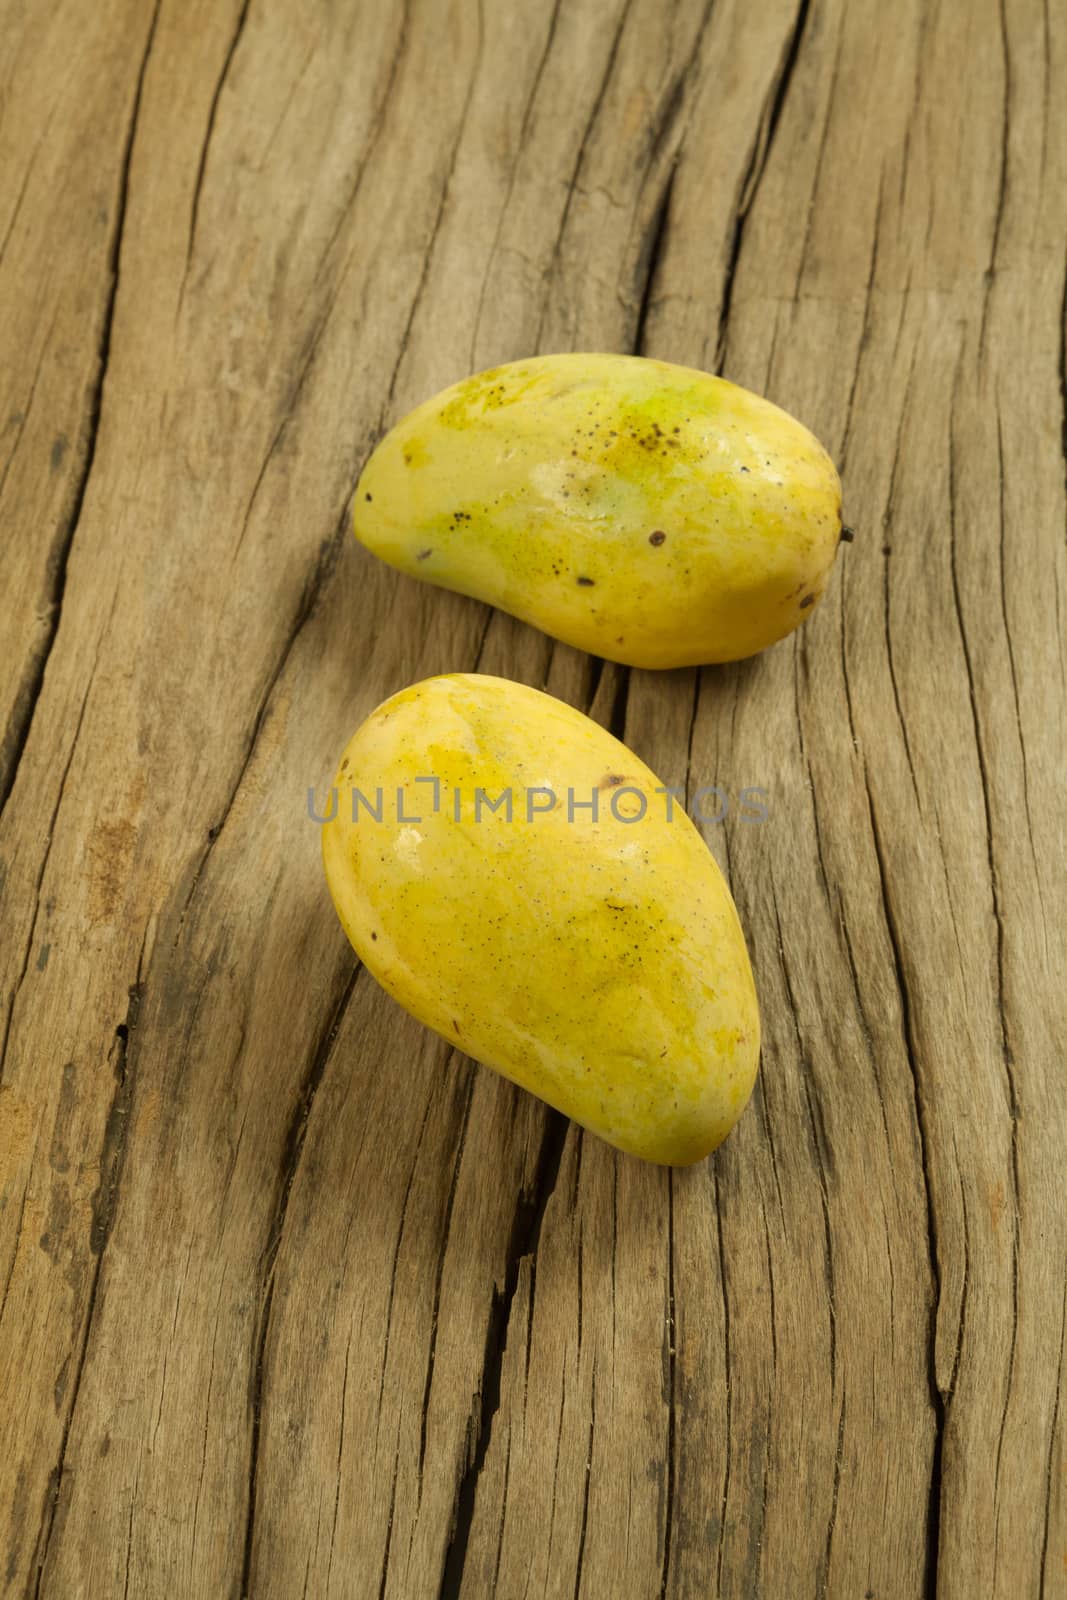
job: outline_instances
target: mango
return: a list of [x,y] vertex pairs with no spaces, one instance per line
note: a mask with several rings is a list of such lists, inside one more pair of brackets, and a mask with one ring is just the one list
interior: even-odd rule
[[388,432],[368,461],[357,488],[353,514],[355,536],[369,551],[406,574],[495,605],[566,643],[614,661],[649,669],[739,660],[781,639],[812,614],[828,583],[842,532],[840,482],[829,456],[807,428],[764,398],[704,372],[645,358],[608,354],[562,354],[521,360],[468,378],[420,405]]
[[540,691],[489,675],[451,674],[422,681],[389,698],[360,725],[343,754],[321,839],[326,879],[340,921],[362,963],[394,1000],[456,1048],[513,1081],[617,1148],[656,1163],[686,1166],[707,1156],[730,1131],[752,1092],[759,1056],[759,1014],[746,945],[729,889],[683,805],[625,745],[573,708]]

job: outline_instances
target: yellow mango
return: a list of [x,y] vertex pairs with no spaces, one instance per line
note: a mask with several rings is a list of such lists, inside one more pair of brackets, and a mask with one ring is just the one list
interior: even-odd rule
[[336,811],[322,829],[323,864],[336,912],[361,961],[393,999],[452,1044],[529,1091],[620,1149],[662,1164],[690,1164],[709,1154],[728,1133],[751,1095],[759,1056],[759,1015],[745,942],[729,889],[684,807],[628,748],[574,708],[534,689],[488,675],[456,674],[427,679],[393,696],[369,716],[346,746],[336,781]]
[[371,553],[411,576],[486,601],[583,650],[637,667],[664,668],[741,659],[783,638],[812,613],[828,582],[842,533],[840,482],[830,457],[807,429],[771,402],[715,376],[650,359],[612,354],[562,354],[521,360],[468,378],[419,406],[387,433],[365,466],[354,502],[354,532]]

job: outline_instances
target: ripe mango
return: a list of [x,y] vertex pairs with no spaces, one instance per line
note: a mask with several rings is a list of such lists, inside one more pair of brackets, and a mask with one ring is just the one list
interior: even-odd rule
[[717,376],[645,358],[608,354],[562,354],[521,360],[468,378],[420,405],[387,433],[365,466],[354,501],[354,532],[369,551],[409,575],[488,602],[572,645],[633,667],[665,668],[740,659],[786,636],[813,612],[828,583],[842,532],[840,479],[827,453],[806,428],[770,402]]
[[689,1164],[706,1156],[727,1134],[749,1099],[758,1067],[759,1019],[753,978],[738,915],[717,864],[680,803],[630,750],[577,710],[539,691],[492,676],[456,673],[419,682],[388,699],[357,730],[343,754],[336,782],[335,813],[322,829],[323,864],[336,911],[361,961],[392,997],[451,1044],[525,1088],[619,1149],[662,1164]]

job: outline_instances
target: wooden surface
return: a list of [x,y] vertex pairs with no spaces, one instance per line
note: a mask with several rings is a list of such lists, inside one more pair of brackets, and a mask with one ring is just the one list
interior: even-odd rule
[[[1052,1597],[1067,1594],[1064,829],[1064,306],[1067,235],[1067,25],[1048,0],[679,0],[405,0],[306,5],[264,0],[2,0],[0,99],[2,935],[0,966],[0,1585],[13,1597],[385,1597]],[[358,969],[328,901],[306,803],[361,717],[398,685],[477,663],[593,708],[669,783],[769,789],[769,821],[707,827],[750,939],[766,1031],[760,1086],[737,1131],[708,1163],[672,1174],[617,1155],[417,1027]],[[811,623],[763,657],[734,667],[654,675],[596,664],[479,605],[396,577],[356,547],[345,524],[358,471],[384,426],[445,383],[507,358],[565,348],[630,350],[724,371],[805,419],[841,464],[855,537]]]

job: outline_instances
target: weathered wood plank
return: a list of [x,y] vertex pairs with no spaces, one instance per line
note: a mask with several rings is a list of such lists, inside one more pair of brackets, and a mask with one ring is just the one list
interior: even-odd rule
[[[0,1567],[10,1594],[507,1595],[1058,1594],[1067,1560],[1062,1407],[1065,1289],[1063,687],[1065,38],[1040,0],[879,8],[869,0],[543,3],[260,8],[70,5],[42,29],[10,5],[3,118],[7,385],[5,626],[0,1111]],[[710,1162],[672,1175],[617,1155],[418,1029],[360,972],[329,909],[305,799],[361,716],[403,681],[472,664],[549,688],[613,727],[670,783],[720,788],[736,803],[704,832],[731,881],[753,954],[764,1018],[763,1072],[751,1109]],[[346,535],[346,503],[379,429],[444,382],[532,349],[622,348],[724,370],[803,416],[842,462],[856,542],[843,554],[832,595],[799,635],[749,664],[664,675],[604,667],[480,606],[414,585],[375,565]],[[746,822],[735,799],[746,785],[768,790],[768,821]]]
[[94,453],[115,301],[117,253],[128,189],[130,144],[151,17],[134,3],[103,4],[84,17],[77,50],[60,74],[55,64],[69,52],[63,19],[32,17],[27,8],[11,8],[4,30],[4,113],[0,126],[0,166],[6,177],[0,220],[0,278],[5,316],[5,401],[0,448],[0,518],[7,534],[0,548],[0,580],[7,599],[0,626],[0,799],[9,793],[58,623],[71,537],[77,524]]

